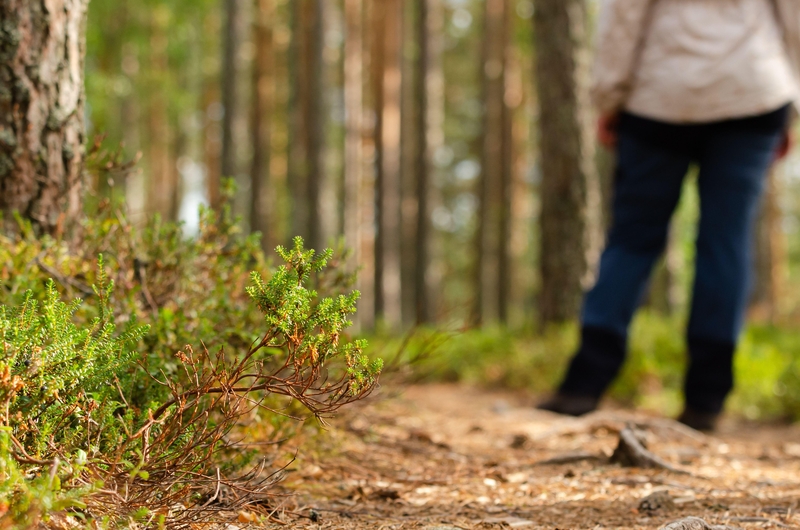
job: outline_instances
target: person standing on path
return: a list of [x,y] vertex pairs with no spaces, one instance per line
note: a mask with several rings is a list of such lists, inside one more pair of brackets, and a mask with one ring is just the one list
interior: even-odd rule
[[582,312],[581,342],[557,393],[538,408],[568,415],[581,415],[594,410],[626,358],[628,327],[645,291],[654,264],[665,247],[670,219],[678,202],[686,172],[693,163],[699,168],[700,219],[696,244],[696,270],[687,335],[689,362],[684,384],[685,408],[678,420],[697,429],[711,430],[733,385],[733,356],[744,321],[749,289],[753,227],[764,182],[770,166],[790,149],[790,106],[800,98],[800,0],[601,0],[592,96],[600,115],[598,126],[599,141],[617,153],[611,225],[596,284],[586,295]]

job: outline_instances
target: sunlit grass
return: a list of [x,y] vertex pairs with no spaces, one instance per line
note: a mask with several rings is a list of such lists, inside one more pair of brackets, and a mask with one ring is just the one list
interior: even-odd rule
[[[372,337],[373,349],[391,360],[394,351],[403,350],[399,368],[409,380],[417,382],[456,381],[487,387],[523,390],[535,395],[545,394],[555,387],[576,347],[578,332],[577,325],[571,324],[549,328],[543,332],[528,330],[511,330],[500,327],[447,333],[420,330],[405,343],[399,338]],[[726,404],[730,412],[752,419],[800,419],[800,360],[794,359],[800,348],[800,336],[788,328],[754,325],[747,329],[742,338],[735,359],[736,388]],[[684,318],[664,316],[642,310],[632,325],[629,356],[620,376],[609,391],[609,397],[624,406],[643,408],[671,416],[678,413],[682,405],[682,383],[687,359],[684,335]]]

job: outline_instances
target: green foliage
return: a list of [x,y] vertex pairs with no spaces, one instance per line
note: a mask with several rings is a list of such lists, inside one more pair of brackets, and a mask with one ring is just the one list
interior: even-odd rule
[[[347,341],[345,335],[359,293],[320,296],[312,285],[325,285],[326,290],[340,290],[344,276],[330,273],[331,250],[317,256],[297,238],[291,250],[277,250],[285,264],[268,276],[256,271],[268,268],[256,237],[242,237],[226,209],[221,215],[204,209],[199,237],[185,239],[180,226],[154,219],[142,229],[134,229],[116,212],[96,216],[84,224],[83,243],[77,249],[50,238],[35,239],[28,230],[16,239],[0,240],[0,340],[0,423],[5,451],[0,456],[0,491],[8,495],[7,518],[24,522],[76,504],[80,497],[93,491],[98,477],[110,487],[124,482],[130,505],[127,513],[185,501],[193,479],[216,468],[235,472],[227,463],[248,461],[227,450],[224,462],[216,459],[240,418],[260,409],[260,439],[289,435],[302,409],[321,417],[371,392],[382,365],[363,355],[364,341]],[[187,473],[167,492],[153,486],[177,473]],[[61,492],[62,482],[76,494]]]
[[130,348],[144,336],[148,328],[130,322],[123,333],[117,334],[109,304],[113,283],[107,281],[101,257],[98,264],[100,284],[95,287],[99,316],[92,319],[87,327],[78,327],[73,319],[81,304],[80,299],[69,304],[62,302],[52,279],[47,283],[42,304],[38,302],[31,291],[26,293],[23,303],[18,307],[0,306],[0,338],[3,348],[0,357],[0,373],[6,382],[0,389],[0,421],[13,429],[19,441],[38,454],[51,453],[47,446],[57,446],[61,452],[71,453],[74,448],[85,447],[88,439],[96,449],[103,450],[104,440],[98,434],[102,427],[112,422],[111,413],[119,404],[119,379],[131,365],[134,355]]
[[437,381],[460,381],[500,388],[525,389],[538,393],[548,391],[557,381],[561,369],[560,362],[575,345],[575,326],[569,325],[561,327],[554,327],[541,335],[522,331],[514,332],[502,327],[491,327],[480,330],[474,329],[445,334],[432,330],[418,330],[412,338],[401,344],[401,339],[386,337],[371,338],[370,342],[375,345],[377,351],[399,351],[401,358],[395,364],[402,365],[408,363],[412,372],[410,376],[412,381],[428,382]]
[[[114,284],[106,277],[102,255],[98,262],[98,284],[94,288],[97,316],[88,320],[86,326],[76,324],[76,315],[81,309],[80,299],[68,304],[62,301],[53,281],[47,281],[41,302],[28,290],[19,306],[0,305],[0,339],[3,343],[0,358],[0,498],[10,501],[1,512],[21,527],[32,525],[42,516],[69,508],[85,507],[81,499],[93,488],[91,483],[72,484],[62,492],[61,481],[78,477],[93,456],[114,450],[120,436],[118,411],[124,404],[123,387],[132,374],[134,355],[132,348],[148,330],[130,321],[123,332],[117,333],[109,303]],[[24,471],[19,463],[37,466]],[[50,468],[37,471],[42,465]]]
[[85,454],[78,454],[73,462],[54,461],[49,472],[41,473],[31,478],[27,476],[12,454],[11,427],[0,427],[0,526],[7,528],[3,523],[10,520],[14,528],[33,528],[44,515],[70,509],[82,509],[86,507],[83,498],[92,491],[92,487],[70,487],[62,489],[61,484],[60,473],[66,472],[71,474],[80,473],[85,462]]
[[372,386],[382,367],[382,360],[370,361],[362,352],[365,341],[340,344],[340,337],[345,328],[353,324],[347,317],[354,313],[359,294],[356,290],[348,295],[318,299],[318,292],[305,288],[312,275],[323,270],[332,256],[331,249],[316,257],[314,250],[304,250],[302,238],[294,239],[294,249],[277,248],[277,252],[286,263],[277,270],[267,283],[258,272],[252,273],[252,285],[247,288],[247,292],[264,314],[266,324],[278,332],[270,345],[287,344],[294,366],[301,366],[307,362],[314,366],[340,355],[345,358],[349,380],[345,388],[350,395],[359,395],[364,389]]
[[[576,346],[578,332],[574,324],[551,327],[543,333],[501,328],[470,330],[449,335],[423,330],[400,346],[400,338],[374,337],[371,342],[379,352],[399,348],[403,351],[399,364],[408,366],[413,381],[462,381],[472,384],[525,390],[541,395],[552,391],[559,381]],[[800,338],[792,329],[753,325],[748,328],[741,340],[735,359],[736,386],[727,404],[727,410],[751,419],[783,419],[800,420],[800,363],[795,352],[800,351]],[[609,391],[609,397],[626,405],[646,408],[667,415],[677,415],[682,405],[682,384],[686,361],[685,343],[682,335],[683,319],[642,311],[635,320],[631,332],[629,356],[622,372]]]

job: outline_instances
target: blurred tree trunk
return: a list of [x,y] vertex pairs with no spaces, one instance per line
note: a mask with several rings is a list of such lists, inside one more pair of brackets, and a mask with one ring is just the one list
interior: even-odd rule
[[290,87],[289,100],[289,130],[288,177],[291,200],[291,209],[290,236],[300,235],[308,240],[308,215],[306,197],[308,157],[307,146],[307,136],[305,118],[307,113],[303,107],[309,101],[307,71],[301,64],[306,53],[303,38],[302,24],[304,23],[303,9],[308,0],[297,0],[291,4],[291,39],[289,53]]
[[664,315],[672,315],[677,311],[680,304],[680,286],[678,282],[678,272],[681,265],[681,257],[672,230],[669,236],[663,255],[657,264],[650,283],[647,304],[652,309]]
[[781,313],[782,291],[785,287],[788,275],[788,258],[786,240],[782,227],[782,218],[779,200],[780,194],[779,179],[775,169],[769,175],[756,229],[755,248],[755,281],[750,310],[755,319],[775,324]]
[[585,0],[536,0],[534,18],[534,46],[536,50],[536,80],[539,97],[540,154],[542,174],[540,195],[542,204],[540,225],[541,233],[540,265],[541,269],[540,316],[542,323],[566,321],[578,317],[583,288],[592,280],[590,276],[600,248],[600,187],[594,157],[595,152],[591,134],[591,112],[588,101],[587,26],[587,10]]
[[164,7],[150,10],[151,18],[150,55],[149,65],[151,84],[150,102],[148,114],[149,187],[149,212],[160,214],[163,220],[174,220],[177,216],[178,188],[178,179],[172,154],[173,146],[173,133],[170,121],[166,87],[170,73],[167,50],[169,40],[168,35],[169,14]]
[[503,45],[503,108],[501,128],[503,147],[501,160],[500,207],[498,237],[498,265],[497,316],[500,323],[508,324],[510,308],[512,298],[513,272],[512,268],[513,198],[517,152],[515,139],[514,110],[521,102],[521,88],[513,85],[522,83],[518,81],[518,67],[513,60],[513,47],[510,40],[511,28],[511,4],[507,1],[504,11],[503,32],[506,36]]
[[481,141],[481,172],[479,182],[479,216],[476,237],[476,293],[473,311],[475,325],[506,318],[506,310],[499,305],[507,302],[507,287],[502,287],[501,276],[509,271],[503,271],[501,265],[508,269],[507,243],[509,226],[507,222],[511,164],[510,112],[505,102],[506,76],[506,59],[508,43],[509,0],[486,0],[482,69],[484,111]]
[[[240,20],[241,9],[240,0],[224,0],[225,17],[223,58],[222,65],[222,85],[221,83],[223,112],[221,125],[222,140],[220,160],[221,166],[221,177],[226,178],[236,177],[237,172],[236,148],[234,140],[234,130],[237,110],[239,105],[239,77],[238,60],[242,42],[242,34]],[[221,205],[222,196],[219,182],[212,182],[209,191],[209,198],[212,208],[218,209]]]
[[41,4],[24,0],[1,0],[0,17],[4,23],[0,37],[0,210],[3,214],[3,230],[14,232],[16,225],[11,212],[18,212],[22,217],[31,221],[38,232],[62,233],[67,222],[77,220],[80,212],[85,149],[84,92],[85,25],[88,0],[52,0],[45,11]]
[[[120,106],[120,119],[123,145],[127,156],[139,158],[141,148],[140,127],[141,121],[139,101],[135,94],[130,93],[122,98]],[[125,191],[125,200],[128,211],[128,219],[134,224],[140,224],[146,217],[146,181],[141,168],[133,168],[124,181]],[[122,72],[131,78],[139,72],[139,60],[136,47],[128,43],[122,46]]]
[[[200,97],[203,120],[202,142],[203,162],[206,170],[205,187],[209,206],[214,208],[219,205],[221,194],[220,185],[222,176],[221,149],[221,111],[222,107],[221,100],[221,92],[222,84],[218,75],[204,75],[202,94]],[[218,18],[215,13],[207,12],[202,22],[202,31],[206,34],[219,33]]]
[[[361,294],[358,313],[356,315],[357,325],[362,329],[371,329],[374,325],[373,317],[374,299],[374,274],[371,267],[372,248],[374,244],[370,227],[374,215],[373,208],[373,194],[365,177],[364,164],[364,129],[363,118],[364,100],[363,93],[364,81],[363,77],[364,69],[364,9],[363,0],[345,0],[344,7],[345,26],[344,59],[345,148],[344,171],[344,190],[343,203],[345,244],[353,252],[353,262],[361,268],[357,281],[357,287]],[[365,223],[362,215],[369,214],[370,223]]]
[[289,174],[293,207],[293,220],[292,227],[295,234],[304,236],[309,247],[320,249],[324,246],[320,204],[324,165],[323,154],[323,138],[325,122],[322,109],[322,70],[323,33],[321,0],[296,0],[292,3],[293,27],[292,58],[293,98],[291,103],[292,121],[292,136],[290,148]]
[[409,287],[415,286],[415,271],[417,252],[416,230],[417,226],[418,199],[417,195],[416,152],[419,133],[417,119],[417,114],[422,102],[417,99],[418,52],[421,44],[418,40],[417,0],[402,2],[401,73],[402,82],[401,125],[401,284],[406,287],[401,291],[402,320],[404,326],[412,326],[416,320],[415,289]]
[[416,0],[415,40],[418,46],[416,55],[414,81],[414,99],[416,103],[414,118],[416,133],[414,155],[414,168],[416,176],[416,246],[414,276],[414,301],[417,324],[431,323],[435,318],[434,310],[435,306],[433,283],[432,235],[431,216],[434,200],[434,189],[432,181],[434,152],[444,143],[443,131],[444,111],[444,82],[441,59],[442,54],[443,8],[440,0]]
[[275,12],[273,0],[255,0],[253,27],[254,58],[252,71],[251,130],[252,154],[250,173],[251,186],[250,227],[251,231],[259,231],[262,235],[261,245],[264,250],[269,251],[277,242],[273,228],[274,224],[273,215],[273,188],[270,175],[272,118],[274,102],[274,58],[272,27]]
[[375,96],[376,114],[376,209],[377,231],[375,257],[375,315],[384,321],[389,328],[398,329],[401,323],[400,230],[400,173],[401,151],[400,139],[401,119],[401,32],[402,6],[400,0],[384,0],[383,9],[374,9],[376,37],[373,66],[376,70]]

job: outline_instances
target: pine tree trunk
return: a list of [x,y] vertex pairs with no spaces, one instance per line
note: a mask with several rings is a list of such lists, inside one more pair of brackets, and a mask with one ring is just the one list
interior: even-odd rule
[[148,209],[150,213],[159,213],[164,220],[174,220],[177,216],[177,173],[171,152],[174,147],[172,129],[170,125],[168,104],[166,91],[167,79],[170,75],[167,53],[168,41],[168,21],[164,19],[163,11],[153,9],[151,22],[150,55],[149,67],[153,79],[161,83],[151,96],[148,112],[148,144],[149,160],[148,183],[149,192]]
[[541,233],[540,267],[541,273],[540,313],[542,323],[558,322],[576,318],[579,312],[583,287],[589,282],[589,273],[599,252],[600,226],[599,218],[600,194],[591,133],[591,114],[587,94],[588,77],[587,50],[587,13],[585,0],[535,0],[534,45],[537,53],[536,78],[540,108],[539,121],[540,154],[542,174],[540,195],[542,204],[540,225]]
[[0,35],[0,210],[3,214],[3,231],[15,231],[14,211],[31,221],[38,232],[56,233],[62,231],[67,223],[75,220],[80,212],[84,158],[84,80],[85,28],[88,0],[0,0],[0,19],[4,23]]
[[[138,98],[131,94],[127,94],[122,100],[120,106],[120,119],[123,145],[128,156],[139,152],[141,148],[141,134],[140,125],[142,121]],[[128,220],[135,225],[141,224],[145,220],[147,200],[146,193],[146,180],[142,170],[132,170],[124,182],[124,188],[126,207],[128,211]],[[136,50],[133,46],[123,46],[122,61],[123,65],[139,65],[139,60]],[[128,71],[126,75],[133,75],[135,71]]]
[[769,175],[756,228],[755,255],[755,280],[750,309],[753,317],[758,320],[775,323],[780,316],[782,305],[782,292],[785,287],[788,274],[788,259],[785,235],[782,229],[782,218],[779,200],[780,192],[777,170],[773,170]]
[[503,93],[502,98],[503,110],[500,123],[502,144],[500,194],[497,260],[498,264],[497,279],[497,315],[498,321],[504,324],[508,324],[511,299],[512,279],[511,247],[512,233],[512,192],[514,183],[515,155],[513,111],[510,105],[513,92],[511,85],[512,78],[510,74],[512,47],[510,42],[511,26],[511,11],[510,2],[506,1],[504,6],[503,21]]
[[432,175],[433,171],[432,159],[436,149],[443,143],[443,75],[441,69],[443,14],[440,0],[417,0],[416,11],[417,19],[415,25],[418,46],[414,82],[416,135],[415,162],[417,208],[416,231],[416,244],[414,284],[416,319],[417,324],[427,324],[435,319],[434,311],[432,257],[432,237],[431,216],[433,201]]
[[662,257],[659,261],[650,282],[647,304],[650,308],[664,315],[671,315],[676,312],[680,304],[680,288],[677,274],[681,264],[681,257],[673,233],[671,232]]
[[407,288],[401,290],[402,319],[404,327],[412,325],[416,322],[416,291],[411,286],[415,286],[415,273],[417,254],[417,244],[416,240],[418,205],[417,189],[416,158],[417,145],[420,134],[417,119],[418,112],[423,102],[419,101],[417,92],[418,74],[418,55],[421,44],[418,39],[417,0],[403,2],[401,46],[402,75],[401,132],[401,284]]
[[508,31],[508,14],[509,5],[507,0],[486,0],[483,58],[483,85],[484,115],[481,142],[481,169],[478,197],[480,201],[478,227],[476,235],[476,296],[473,310],[475,325],[500,320],[502,311],[498,304],[505,303],[501,287],[501,264],[507,258],[506,247],[507,240],[501,240],[504,231],[503,220],[506,213],[505,207],[510,171],[508,126],[510,122],[509,111],[505,102],[506,58]]
[[[357,288],[361,294],[356,315],[356,324],[359,329],[371,329],[373,325],[374,293],[374,274],[372,270],[372,261],[374,241],[370,227],[374,222],[373,201],[374,195],[365,176],[364,165],[364,125],[363,121],[364,97],[364,39],[363,24],[365,15],[363,0],[345,0],[344,9],[345,25],[344,62],[345,146],[343,207],[345,244],[353,252],[353,262],[361,269],[357,279]],[[369,221],[365,223],[363,217],[366,214]]]
[[273,228],[273,208],[272,199],[273,193],[270,176],[271,146],[271,129],[274,93],[274,73],[272,27],[274,16],[273,0],[255,0],[253,31],[255,54],[252,75],[251,141],[253,147],[250,176],[251,184],[250,229],[262,233],[261,245],[264,250],[268,251],[277,243]]
[[334,200],[333,196],[325,197],[324,190],[329,190],[325,159],[326,109],[323,78],[325,65],[323,55],[325,28],[325,8],[327,0],[308,0],[309,4],[307,12],[306,33],[308,56],[309,101],[306,107],[308,113],[306,117],[308,140],[309,164],[307,198],[309,217],[309,240],[311,247],[321,251],[328,245],[328,234],[333,234],[334,212],[330,205]]
[[376,316],[383,319],[389,328],[398,329],[401,323],[400,232],[400,168],[401,152],[400,140],[401,118],[400,114],[401,100],[401,30],[402,6],[400,0],[385,0],[382,10],[374,10],[379,22],[375,27],[380,28],[377,38],[382,42],[376,48],[381,57],[373,67],[379,67],[379,81],[376,85],[376,108],[379,115],[376,125],[376,161],[378,165],[376,183],[376,207],[377,229],[375,258]]
[[289,52],[289,68],[291,88],[289,94],[289,126],[288,179],[291,204],[290,236],[303,236],[308,241],[308,216],[306,196],[308,164],[307,137],[305,118],[307,113],[304,108],[308,100],[308,88],[307,71],[303,66],[307,53],[305,49],[303,26],[305,18],[303,14],[307,0],[297,0],[291,4],[291,27],[292,33]]
[[292,73],[293,83],[292,96],[292,134],[289,170],[293,209],[293,230],[295,234],[305,237],[309,247],[320,249],[324,245],[320,211],[320,192],[322,184],[324,163],[323,158],[323,135],[325,122],[322,111],[322,47],[323,43],[322,26],[322,0],[297,0],[292,4],[293,14]]
[[[234,140],[234,129],[239,101],[238,74],[238,60],[241,43],[240,18],[241,9],[240,0],[224,0],[225,16],[223,60],[222,67],[222,99],[223,111],[221,127],[222,139],[220,160],[221,166],[221,177],[226,178],[232,178],[236,176],[237,172],[236,148]],[[210,205],[216,209],[220,207],[222,198],[218,181],[210,190]]]

